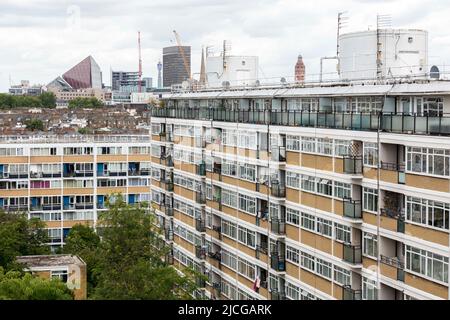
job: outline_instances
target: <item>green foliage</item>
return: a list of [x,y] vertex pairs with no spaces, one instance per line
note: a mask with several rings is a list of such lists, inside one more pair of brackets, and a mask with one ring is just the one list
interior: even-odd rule
[[82,128],[78,129],[78,133],[83,134],[83,135],[86,134],[91,134],[92,132],[90,129],[85,127],[86,128]]
[[10,271],[5,273],[4,269],[0,266],[0,300],[73,300],[73,293],[67,288],[66,284],[62,283],[59,279],[53,279],[49,280],[35,277],[28,273],[23,274],[17,271]]
[[39,97],[39,99],[43,108],[55,108],[56,106],[56,97],[54,93],[50,92],[43,92]]
[[56,108],[56,98],[54,94],[50,92],[44,92],[38,96],[15,96],[8,94],[0,94],[0,109],[28,108]]
[[69,108],[100,108],[104,106],[103,102],[98,99],[94,97],[90,98],[76,98],[70,101],[69,102]]
[[98,264],[97,249],[100,243],[100,237],[95,233],[94,229],[88,226],[79,224],[72,227],[65,241],[65,244],[63,248],[62,253],[72,254],[81,257],[85,262],[87,266],[87,277],[88,293],[92,292],[92,291],[98,283],[96,275],[97,266]]
[[22,255],[33,255],[50,254],[50,248],[43,244],[48,243],[48,233],[43,229],[45,225],[42,221],[35,219],[28,220],[26,214],[5,213],[0,210],[0,266],[8,270],[21,268],[15,263],[15,257]]
[[43,131],[44,129],[44,123],[39,119],[29,119],[31,120],[26,120],[25,123],[27,129],[33,131]]
[[88,231],[85,226],[72,229],[67,238],[65,252],[79,255],[88,264],[88,278],[91,282],[91,290],[87,292],[92,299],[191,299],[189,293],[194,291],[196,287],[194,279],[196,275],[193,271],[187,269],[184,276],[179,275],[173,267],[164,262],[163,258],[169,250],[159,236],[159,230],[154,223],[155,216],[148,211],[148,207],[144,210],[145,204],[140,207],[126,204],[122,199],[121,195],[112,195],[115,200],[114,204],[108,204],[109,208],[100,214],[98,224],[98,231],[101,236],[101,242],[94,236],[92,231]]

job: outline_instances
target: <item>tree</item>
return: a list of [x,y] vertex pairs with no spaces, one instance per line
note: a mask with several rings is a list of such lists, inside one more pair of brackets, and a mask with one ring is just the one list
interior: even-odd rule
[[72,227],[66,239],[62,252],[79,256],[83,259],[87,266],[87,274],[88,294],[90,294],[97,284],[97,266],[98,264],[97,249],[100,243],[100,237],[95,233],[94,229],[86,225],[77,224]]
[[33,131],[43,131],[44,129],[44,123],[39,119],[32,119],[30,120],[26,120],[25,123],[27,129]]
[[23,274],[23,273],[16,271],[10,271],[5,273],[3,268],[0,266],[0,300],[73,300],[73,293],[68,289],[66,285],[58,279],[44,279],[37,277],[35,277],[28,273]]
[[69,108],[99,108],[104,106],[103,102],[98,99],[94,97],[88,98],[83,98],[79,97],[69,101]]
[[66,241],[71,246],[65,248],[65,252],[79,255],[84,260],[94,260],[94,267],[87,270],[93,274],[94,287],[90,296],[95,299],[190,299],[190,293],[197,289],[193,280],[197,275],[191,270],[187,269],[184,276],[179,275],[174,268],[166,263],[163,258],[169,249],[159,237],[159,229],[154,224],[154,215],[147,210],[144,203],[140,207],[127,204],[123,201],[121,195],[111,195],[115,200],[113,204],[108,203],[108,210],[100,214],[97,229],[101,239],[98,245],[91,232],[81,227],[77,228],[73,237],[71,237],[72,230]]
[[44,244],[48,243],[48,234],[44,229],[45,225],[43,222],[37,219],[32,219],[28,220],[26,214],[6,213],[0,210],[0,266],[7,270],[16,269],[21,269],[15,262],[16,256],[25,255],[33,255],[50,254],[50,248]]
[[84,127],[85,128],[80,128],[78,129],[78,133],[83,135],[86,134],[91,134],[92,131],[88,128]]
[[56,106],[56,97],[54,93],[52,92],[42,92],[44,93],[40,94],[39,99],[43,108],[55,108]]

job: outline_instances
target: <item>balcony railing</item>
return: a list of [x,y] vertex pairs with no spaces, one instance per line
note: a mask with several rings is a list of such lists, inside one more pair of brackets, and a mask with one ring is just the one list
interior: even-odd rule
[[200,108],[152,108],[151,112],[152,117],[175,118],[198,120],[207,120],[256,124],[269,124],[283,126],[317,127],[348,130],[371,131],[376,131],[380,129],[385,132],[418,134],[423,135],[450,135],[450,115],[446,114],[431,115],[423,114],[404,114],[386,113],[382,114],[372,113],[344,112],[288,111],[252,111]]
[[286,195],[286,187],[283,185],[275,183],[272,183],[271,188],[271,194],[273,197],[284,198]]
[[205,163],[201,163],[197,165],[196,166],[196,174],[200,176],[206,176],[206,165]]
[[28,210],[28,205],[4,205],[2,209],[7,212],[20,211],[24,210]]
[[172,253],[169,253],[165,255],[165,262],[170,265],[173,265],[174,261],[174,257]]
[[363,171],[363,161],[362,157],[358,156],[348,156],[343,158],[343,169],[344,173],[348,174],[357,175],[361,175]]
[[165,190],[169,192],[173,192],[174,190],[174,184],[173,182],[169,180],[165,180],[164,182],[163,180]]
[[361,246],[357,246],[348,244],[344,244],[344,250],[343,255],[344,261],[345,261],[352,264],[358,264],[362,263],[362,253]]
[[284,292],[280,292],[276,290],[272,290],[270,293],[270,299],[273,300],[286,300],[286,296]]
[[283,272],[286,270],[285,257],[277,252],[272,252],[271,255],[271,268],[279,272]]
[[62,172],[51,173],[45,172],[47,173],[41,172],[30,172],[30,178],[34,179],[41,178],[59,178],[62,176]]
[[214,251],[216,252],[208,252],[208,257],[209,257],[215,260],[220,262],[221,260],[221,255],[219,251]]
[[170,217],[174,216],[174,211],[173,207],[169,206],[165,206],[164,209],[165,214]]
[[361,300],[362,298],[362,291],[360,290],[355,290],[353,289],[349,286],[344,286],[343,288],[343,292],[342,297],[343,295],[343,300]]
[[196,231],[201,232],[206,232],[205,222],[201,219],[196,219],[195,221],[195,225]]
[[390,163],[381,161],[381,165],[380,166],[382,170],[393,171],[397,172],[398,176],[398,183],[401,184],[405,184],[406,175],[405,174],[405,166],[404,164]]
[[195,254],[196,258],[203,260],[206,258],[206,252],[204,248],[202,246],[198,245],[195,248]]
[[344,217],[350,218],[353,219],[362,219],[362,210],[361,201],[358,201],[349,199],[345,199],[343,204],[344,206]]
[[405,218],[404,209],[397,209],[381,208],[379,213],[383,216],[397,220],[397,232],[401,233],[405,233]]
[[61,204],[46,204],[42,205],[39,205],[31,206],[31,211],[48,211],[57,210],[61,210]]
[[164,234],[165,232],[165,237],[166,241],[173,241],[174,239],[174,234],[172,229],[170,229],[166,228]]
[[196,198],[196,203],[201,204],[206,204],[206,195],[202,192],[197,191],[196,193],[195,200]]
[[277,162],[285,162],[286,160],[286,148],[284,147],[273,147],[271,151],[271,160]]
[[286,226],[285,221],[280,219],[272,218],[271,221],[271,231],[279,235],[285,235],[286,231]]

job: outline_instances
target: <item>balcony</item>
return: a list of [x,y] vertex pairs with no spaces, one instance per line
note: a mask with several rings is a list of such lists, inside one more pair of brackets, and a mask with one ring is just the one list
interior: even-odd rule
[[362,300],[362,291],[360,290],[355,290],[353,289],[349,286],[345,286],[341,289],[343,289],[343,293],[342,294],[343,300]]
[[[405,184],[406,175],[405,174],[405,166],[404,164],[390,163],[382,161],[381,162],[381,170],[387,171],[389,171],[385,174],[387,177],[382,179],[388,179],[388,181],[395,179],[394,183],[403,184]],[[392,173],[388,175],[388,172],[395,172],[397,173],[395,178],[392,177]],[[382,172],[383,175],[383,171]]]
[[285,235],[286,230],[285,226],[286,227],[285,221],[280,219],[272,219],[271,222],[271,232],[280,235]]
[[276,147],[271,149],[271,160],[275,162],[286,162],[286,148],[284,147]]
[[404,209],[397,209],[381,208],[380,211],[381,216],[396,220],[397,225],[396,230],[397,232],[401,233],[405,233],[405,220]]
[[393,257],[393,258],[382,255],[380,257],[380,262],[392,268],[396,273],[396,279],[399,281],[404,282],[405,278],[404,263],[400,261],[397,257]]
[[163,180],[164,185],[164,189],[169,192],[173,192],[174,190],[174,186],[173,182],[169,180],[165,180],[164,182]]
[[277,252],[272,252],[271,257],[271,268],[279,272],[282,272],[286,271],[285,257],[281,255]]
[[201,137],[196,137],[195,140],[195,147],[198,148],[206,148],[206,139],[205,139]]
[[353,200],[349,199],[345,199],[343,204],[344,212],[344,217],[346,217],[352,219],[358,219],[356,220],[362,219],[362,210],[361,201]]
[[173,207],[169,206],[165,206],[164,209],[165,215],[170,216],[168,217],[173,217],[174,215],[174,211]]
[[39,205],[31,206],[31,211],[52,211],[61,210],[61,204],[42,204],[44,205]]
[[200,176],[206,176],[206,165],[205,163],[201,163],[197,165],[196,166],[196,174]]
[[271,188],[271,194],[273,197],[284,198],[286,195],[286,189],[284,185],[281,185],[277,183],[272,183]]
[[174,163],[172,158],[171,156],[167,156],[165,157],[161,157],[161,159],[160,163],[165,166],[170,168],[173,167],[174,167]]
[[206,204],[206,195],[202,192],[197,191],[195,197],[196,203],[199,204]]
[[166,228],[164,233],[165,235],[165,240],[168,241],[173,241],[174,239],[174,234],[172,229]]
[[30,178],[34,179],[43,178],[61,178],[62,174],[62,172],[48,173],[50,172],[30,172]]
[[219,262],[221,262],[221,256],[220,251],[215,251],[217,252],[208,252],[208,257],[215,260]]
[[6,212],[24,211],[28,211],[28,205],[24,205],[22,204],[20,205],[9,205],[3,206],[3,210]]
[[16,179],[23,179],[28,178],[28,173],[3,173],[3,178]]
[[173,265],[174,261],[174,257],[172,253],[167,253],[165,256],[165,262],[170,265]]
[[200,275],[195,277],[195,282],[198,288],[204,288],[206,285],[206,281],[203,275]]
[[206,232],[205,222],[201,219],[196,219],[195,221],[195,225],[196,231],[201,232],[201,233]]
[[276,290],[271,290],[270,293],[270,300],[286,300],[286,296],[284,292],[280,292]]
[[195,248],[195,254],[196,258],[201,259],[199,260],[204,260],[206,257],[206,252],[204,248],[201,247],[203,246],[197,245]]
[[362,175],[363,171],[363,161],[362,157],[358,156],[348,156],[343,158],[343,172],[347,174],[354,175]]
[[344,244],[344,248],[343,257],[344,261],[345,261],[352,264],[361,264],[362,262],[362,251],[361,246],[357,246],[348,244]]

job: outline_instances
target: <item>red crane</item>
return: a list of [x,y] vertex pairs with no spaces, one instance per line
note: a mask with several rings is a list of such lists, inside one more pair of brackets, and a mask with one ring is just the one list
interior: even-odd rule
[[138,33],[138,40],[139,58],[139,69],[138,74],[139,78],[138,83],[138,92],[141,93],[142,89],[142,66],[141,49],[141,45],[140,30]]

